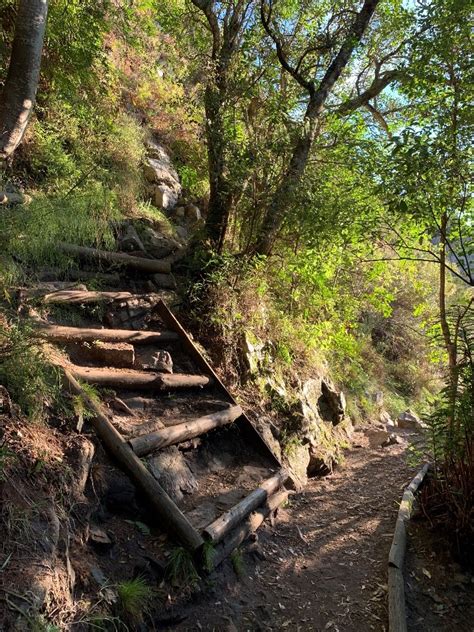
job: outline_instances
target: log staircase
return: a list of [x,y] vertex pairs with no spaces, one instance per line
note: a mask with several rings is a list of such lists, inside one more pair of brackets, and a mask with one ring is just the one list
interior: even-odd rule
[[[91,413],[90,424],[106,450],[135,484],[152,513],[157,526],[201,560],[204,548],[212,549],[212,567],[216,567],[284,502],[288,494],[283,486],[289,475],[164,301],[160,292],[136,292],[145,283],[143,275],[172,270],[169,262],[103,252],[60,244],[62,250],[83,260],[119,267],[122,288],[108,287],[94,291],[66,282],[28,290],[22,294],[29,304],[38,336],[47,341],[51,357],[61,369],[70,392],[83,401]],[[215,498],[225,495],[235,503],[219,514]],[[93,278],[94,269],[74,270],[73,278],[79,280]],[[185,469],[192,482],[178,489],[175,483]],[[139,269],[140,280],[135,283],[122,274]],[[91,384],[99,392],[97,397],[85,384]],[[113,271],[102,278],[115,279]]]

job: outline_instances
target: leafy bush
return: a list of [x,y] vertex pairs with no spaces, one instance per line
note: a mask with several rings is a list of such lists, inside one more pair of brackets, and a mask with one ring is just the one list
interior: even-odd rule
[[446,531],[453,540],[459,554],[463,560],[474,564],[474,304],[471,302],[468,308],[455,308],[452,312],[456,325],[456,335],[458,342],[458,359],[456,380],[454,384],[451,378],[437,400],[428,421],[434,467],[433,477],[429,485],[423,489],[422,500],[426,512],[437,526]]
[[59,400],[61,384],[58,370],[48,362],[34,337],[33,331],[25,325],[14,325],[8,326],[2,325],[0,329],[0,383],[6,386],[13,399],[30,419],[37,421],[42,419],[46,408]]

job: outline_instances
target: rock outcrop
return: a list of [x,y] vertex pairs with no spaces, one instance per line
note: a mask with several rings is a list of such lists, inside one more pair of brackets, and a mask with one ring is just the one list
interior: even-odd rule
[[163,146],[153,140],[149,140],[146,145],[147,149],[147,157],[143,168],[143,172],[147,185],[147,191],[153,204],[158,208],[169,211],[175,207],[180,197],[182,190],[178,175],[172,164],[170,157]]

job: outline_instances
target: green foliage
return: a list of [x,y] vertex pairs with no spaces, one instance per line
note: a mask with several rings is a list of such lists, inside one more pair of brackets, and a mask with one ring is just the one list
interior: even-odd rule
[[231,557],[231,561],[234,571],[238,578],[242,578],[245,573],[245,566],[242,551],[238,548],[232,552]]
[[199,575],[196,569],[191,553],[183,547],[174,547],[171,551],[167,566],[167,578],[173,586],[182,587],[194,588],[197,584],[199,580]]
[[115,242],[110,221],[120,218],[115,201],[115,196],[98,184],[95,188],[78,193],[70,197],[59,196],[55,197],[38,196],[30,205],[17,208],[7,212],[0,234],[0,242],[3,247],[3,251],[21,259],[23,263],[33,266],[46,263],[59,265],[63,267],[70,265],[68,258],[61,254],[55,246],[59,240],[97,247],[112,247]]
[[211,573],[214,568],[215,547],[211,541],[205,541],[202,550],[203,568],[207,573]]
[[141,577],[136,578],[122,582],[117,585],[117,591],[120,603],[120,607],[123,613],[132,620],[136,622],[142,621],[145,614],[149,611],[155,592],[153,588],[147,584],[145,580]]
[[59,401],[61,388],[59,371],[47,361],[40,346],[34,336],[34,331],[24,324],[16,324],[0,327],[0,382],[5,385],[14,400],[31,420],[36,421],[43,419],[46,409],[51,407]]

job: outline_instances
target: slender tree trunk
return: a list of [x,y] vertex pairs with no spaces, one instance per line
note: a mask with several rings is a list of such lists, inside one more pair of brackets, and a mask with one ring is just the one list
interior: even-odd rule
[[43,41],[46,24],[48,5],[47,0],[20,0],[19,3],[9,68],[0,101],[0,160],[4,160],[11,156],[22,139],[26,129],[35,102],[40,70]]
[[222,95],[218,87],[214,85],[208,85],[205,94],[206,131],[207,141],[208,164],[210,188],[209,204],[206,222],[206,232],[213,245],[221,252],[228,224],[229,210],[229,184],[226,177],[225,145]]
[[448,362],[450,393],[451,408],[450,415],[448,422],[452,433],[455,414],[455,407],[457,395],[457,349],[451,331],[447,317],[446,300],[446,251],[448,220],[446,211],[442,216],[441,221],[439,280],[439,302],[440,322],[444,343],[448,357]]
[[287,210],[293,199],[302,177],[305,169],[313,141],[316,134],[316,122],[313,118],[306,121],[307,130],[305,134],[301,136],[294,148],[293,154],[288,167],[273,196],[267,210],[259,232],[259,236],[254,251],[258,254],[270,254],[274,241],[283,223]]

